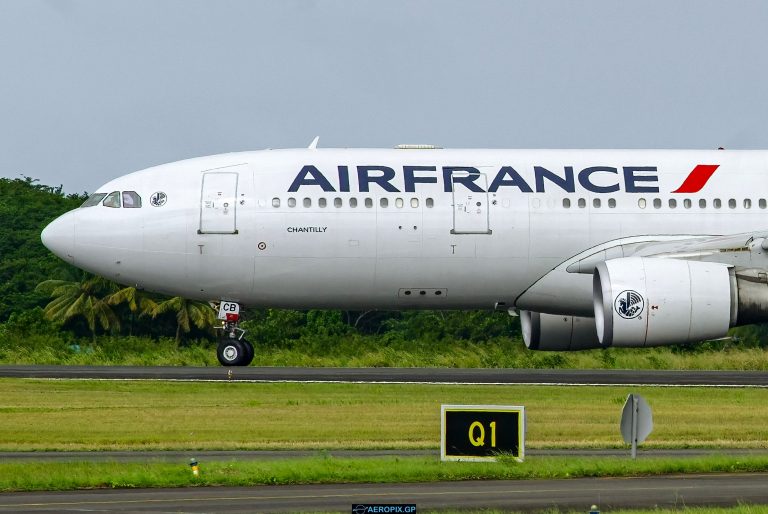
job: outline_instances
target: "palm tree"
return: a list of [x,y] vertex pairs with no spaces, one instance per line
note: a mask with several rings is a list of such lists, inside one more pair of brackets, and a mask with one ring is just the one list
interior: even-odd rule
[[47,280],[37,285],[36,291],[50,295],[54,299],[43,309],[47,319],[64,323],[79,316],[84,318],[95,341],[97,323],[105,331],[119,330],[120,322],[108,303],[105,297],[117,289],[117,285],[101,277],[91,276],[79,281]]
[[216,319],[216,315],[213,309],[210,305],[204,302],[188,300],[177,296],[164,301],[156,305],[152,312],[153,319],[159,315],[170,312],[175,312],[177,321],[176,340],[177,347],[180,344],[182,332],[186,334],[190,331],[192,325],[200,329],[210,329],[213,325]]
[[126,287],[115,292],[106,297],[106,300],[109,305],[114,305],[126,304],[131,314],[129,326],[129,335],[132,335],[134,317],[138,313],[139,316],[150,315],[157,306],[157,303],[142,291],[136,289],[136,287]]

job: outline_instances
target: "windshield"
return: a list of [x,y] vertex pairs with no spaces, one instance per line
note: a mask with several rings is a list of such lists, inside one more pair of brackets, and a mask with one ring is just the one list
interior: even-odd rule
[[81,208],[90,207],[98,205],[101,201],[106,195],[106,193],[94,193],[87,198],[85,202],[81,206]]

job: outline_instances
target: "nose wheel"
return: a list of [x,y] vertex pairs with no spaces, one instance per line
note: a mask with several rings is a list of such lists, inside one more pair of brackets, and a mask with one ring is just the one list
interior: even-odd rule
[[224,339],[219,342],[217,349],[217,357],[220,363],[224,366],[248,366],[252,361],[254,357],[254,349],[251,343],[243,339]]
[[240,316],[239,315],[240,307],[238,303],[222,301],[219,306],[218,310],[219,314],[218,317],[223,323],[218,329],[222,330],[222,335],[217,347],[217,357],[219,362],[224,366],[248,366],[252,361],[254,357],[254,348],[251,343],[243,338],[245,331],[239,327]]

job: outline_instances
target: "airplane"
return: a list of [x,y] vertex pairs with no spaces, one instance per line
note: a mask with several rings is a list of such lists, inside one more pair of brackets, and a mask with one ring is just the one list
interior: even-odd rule
[[318,149],[316,138],[308,148],[252,151],[195,158],[149,168],[114,179],[99,188],[80,207],[57,218],[40,235],[45,246],[68,263],[114,281],[149,291],[218,303],[225,332],[216,349],[219,362],[226,366],[249,365],[254,350],[239,328],[240,306],[306,309],[498,309],[521,317],[525,345],[532,350],[563,351],[611,347],[645,347],[695,342],[725,337],[729,328],[768,320],[768,151],[696,150],[538,150],[446,149],[429,145],[401,145],[388,149]]

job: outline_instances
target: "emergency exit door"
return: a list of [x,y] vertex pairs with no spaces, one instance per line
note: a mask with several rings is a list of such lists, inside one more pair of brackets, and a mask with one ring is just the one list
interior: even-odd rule
[[225,172],[213,171],[203,173],[201,198],[199,234],[237,234],[237,202],[238,172]]
[[[487,176],[483,173],[474,173],[474,180],[469,181],[470,173],[466,171],[459,171],[451,174],[451,179],[453,206],[453,223],[452,234],[491,234],[489,219],[489,205],[487,189]],[[482,191],[471,191],[467,184],[477,185],[476,189],[482,189]]]

